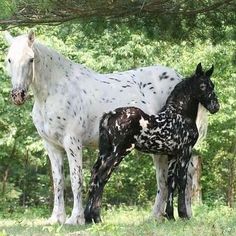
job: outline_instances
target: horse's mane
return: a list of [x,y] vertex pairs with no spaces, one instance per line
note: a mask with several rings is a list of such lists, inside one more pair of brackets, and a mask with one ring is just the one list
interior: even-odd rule
[[61,54],[55,50],[50,47],[39,42],[35,42],[33,45],[33,50],[35,49],[37,52],[41,54],[44,53],[48,56],[52,56],[57,58],[61,58],[59,59],[61,60],[73,62],[71,61],[62,54]]

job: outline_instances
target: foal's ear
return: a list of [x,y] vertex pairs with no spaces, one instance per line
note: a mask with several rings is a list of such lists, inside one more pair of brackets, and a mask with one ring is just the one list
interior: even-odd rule
[[212,67],[207,71],[206,71],[205,75],[209,77],[213,74],[214,69],[214,65],[212,65]]
[[31,30],[28,34],[28,44],[30,48],[33,44],[35,39],[35,35],[33,31]]
[[203,75],[204,73],[203,72],[201,63],[200,62],[197,66],[195,73],[197,75]]
[[7,31],[5,31],[4,34],[6,40],[9,45],[11,45],[14,39],[14,37]]

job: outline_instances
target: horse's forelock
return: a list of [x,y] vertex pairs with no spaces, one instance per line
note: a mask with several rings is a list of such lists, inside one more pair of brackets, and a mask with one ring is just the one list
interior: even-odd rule
[[29,47],[28,43],[28,39],[26,35],[22,35],[17,37],[16,37],[10,46],[8,52],[8,57],[12,57],[17,59],[22,58],[25,54],[25,56],[34,57],[34,53],[31,47]]

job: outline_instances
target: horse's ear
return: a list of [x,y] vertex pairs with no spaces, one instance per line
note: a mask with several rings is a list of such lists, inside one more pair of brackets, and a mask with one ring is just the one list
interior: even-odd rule
[[207,71],[206,71],[205,75],[209,77],[213,74],[214,69],[214,65],[212,65],[212,67]]
[[203,75],[204,73],[203,72],[201,63],[200,62],[197,66],[195,73],[197,75]]
[[28,34],[28,44],[30,48],[33,44],[35,39],[35,35],[33,31],[31,30]]
[[14,39],[14,37],[7,31],[5,31],[4,34],[6,40],[9,45],[11,45]]

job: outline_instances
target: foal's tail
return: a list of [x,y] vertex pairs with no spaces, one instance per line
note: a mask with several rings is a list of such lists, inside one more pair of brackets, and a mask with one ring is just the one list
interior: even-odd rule
[[206,136],[207,132],[208,122],[207,110],[199,103],[198,107],[198,111],[197,115],[196,124],[198,129],[199,135],[197,142],[195,145],[195,148],[199,145]]
[[111,142],[109,134],[109,126],[108,121],[112,114],[112,112],[108,112],[110,113],[105,113],[102,117],[100,121],[99,130],[99,148],[100,156],[103,155],[108,155],[112,148]]

